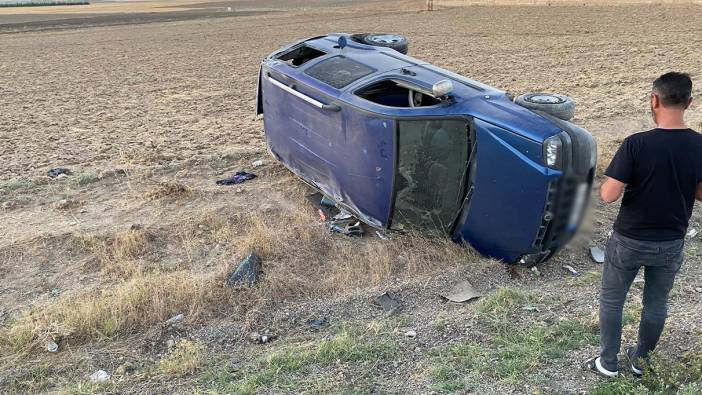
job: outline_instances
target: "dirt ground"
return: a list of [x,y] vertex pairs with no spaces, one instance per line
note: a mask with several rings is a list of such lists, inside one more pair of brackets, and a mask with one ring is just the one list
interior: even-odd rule
[[[526,345],[543,344],[564,321],[586,327],[596,322],[599,267],[588,258],[587,245],[604,245],[617,208],[594,204],[584,233],[536,273],[522,268],[506,271],[503,265],[442,241],[394,237],[389,241],[346,238],[323,233],[305,196],[311,192],[266,153],[262,121],[254,116],[256,75],[260,61],[276,48],[299,38],[334,32],[394,31],[409,37],[411,55],[510,92],[549,91],[567,94],[579,103],[574,121],[591,131],[599,141],[599,175],[625,135],[652,127],[647,105],[652,80],[666,70],[687,70],[696,83],[693,95],[702,98],[702,4],[585,5],[461,6],[435,1],[437,11],[423,12],[424,1],[345,2],[321,0],[303,7],[301,2],[221,2],[158,13],[94,13],[47,16],[49,11],[0,13],[0,327],[7,347],[0,357],[0,392],[117,393],[340,393],[586,393],[603,388],[599,380],[580,370],[580,362],[597,351],[596,339],[586,330],[571,335],[559,355],[536,349],[549,357],[525,356],[505,373],[495,373],[474,361],[466,365],[463,345],[493,345],[475,352],[500,372],[510,349],[487,323],[499,315],[490,301],[515,308],[505,311],[514,334],[536,327],[546,331],[543,340],[532,331]],[[702,294],[699,235],[686,243],[687,260],[674,291],[669,323],[658,353],[672,360],[700,345]],[[263,282],[251,289],[224,289],[223,278],[252,247],[264,258]],[[460,279],[469,279],[487,295],[484,302],[454,306],[436,295]],[[398,316],[386,317],[367,300],[387,290],[401,295],[404,307]],[[214,181],[239,170],[253,170],[260,178],[235,187],[216,186]],[[625,325],[625,342],[634,340],[641,289],[635,287],[628,310],[633,318]],[[702,111],[698,102],[689,110],[688,124],[702,131]],[[268,344],[254,344],[247,339],[253,331],[278,335]],[[158,297],[141,295],[149,303],[135,304],[130,293],[136,289],[160,292]],[[106,383],[94,384],[87,377],[100,368],[113,376]],[[50,180],[45,173],[56,166],[71,169],[70,176]],[[313,332],[306,320],[324,316],[331,324]],[[638,385],[619,381],[609,392],[626,392]],[[173,327],[162,322],[182,312],[185,320]],[[690,227],[702,228],[702,217],[696,208]],[[47,340],[59,343],[59,353],[46,352]],[[577,278],[561,268],[567,263],[581,273]],[[29,328],[21,338],[12,334],[19,328]],[[502,297],[505,288],[522,296]],[[98,311],[102,321],[84,318]],[[571,344],[578,333],[588,340]]]

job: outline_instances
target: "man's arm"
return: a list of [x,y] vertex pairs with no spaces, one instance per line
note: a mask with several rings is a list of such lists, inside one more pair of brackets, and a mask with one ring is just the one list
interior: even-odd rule
[[696,198],[698,201],[702,201],[702,183],[699,183],[696,192]]
[[[602,185],[600,189],[600,195],[602,199],[605,203],[612,203],[618,200],[621,196],[625,188],[626,184],[622,182],[611,177],[608,177]],[[701,200],[700,197],[702,197],[702,185],[701,183],[697,190],[697,198]]]

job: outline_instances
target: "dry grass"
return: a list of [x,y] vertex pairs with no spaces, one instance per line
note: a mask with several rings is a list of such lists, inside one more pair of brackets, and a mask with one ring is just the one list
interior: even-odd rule
[[222,287],[217,285],[212,276],[194,276],[187,271],[163,274],[155,273],[128,280],[110,289],[100,290],[76,296],[63,298],[49,305],[37,306],[2,331],[0,343],[17,351],[28,350],[50,339],[57,341],[79,341],[112,337],[116,335],[130,333],[163,321],[176,313],[184,313],[191,317],[197,318],[226,298],[222,298]]
[[160,371],[167,375],[178,376],[194,373],[197,369],[203,365],[205,358],[205,345],[196,341],[182,339],[176,344],[174,348],[165,355],[159,362],[159,367]]
[[[224,288],[224,278],[238,265],[238,258],[220,260],[218,265],[202,274],[193,269],[170,272],[148,272],[141,269],[137,259],[157,246],[150,231],[142,229],[132,229],[106,239],[83,235],[75,236],[81,245],[97,254],[102,265],[102,273],[119,282],[114,287],[62,298],[48,305],[37,306],[2,330],[2,343],[16,350],[27,350],[48,340],[79,342],[131,333],[161,322],[175,314],[184,313],[190,317],[199,317],[219,310],[261,314],[279,302],[288,299],[339,295],[357,288],[379,285],[398,278],[409,278],[419,273],[431,273],[439,268],[452,269],[478,257],[471,251],[444,239],[430,239],[411,235],[397,236],[391,241],[376,239],[354,239],[328,233],[315,219],[312,210],[297,209],[290,212],[219,215],[208,214],[200,221],[194,221],[192,226],[201,231],[188,234],[198,239],[191,243],[202,249],[211,248],[211,241],[216,240],[230,251],[226,256],[242,257],[253,249],[262,256],[264,277],[254,289],[243,288],[233,291]],[[201,227],[204,223],[208,224],[204,233]]]
[[149,201],[157,200],[162,199],[167,197],[172,198],[178,198],[183,197],[189,195],[193,190],[189,187],[180,183],[168,181],[164,181],[158,183],[153,189],[146,193],[142,196],[144,200]]

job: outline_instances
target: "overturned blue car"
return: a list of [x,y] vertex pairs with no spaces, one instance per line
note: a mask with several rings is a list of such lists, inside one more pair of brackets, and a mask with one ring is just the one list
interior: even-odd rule
[[569,241],[579,225],[593,180],[596,161],[596,143],[588,132],[570,122],[575,104],[566,96],[535,93],[513,99],[509,94],[406,55],[408,42],[403,36],[388,34],[331,34],[296,42],[271,54],[261,65],[257,93],[257,114],[262,114],[268,147],[273,156],[302,179],[372,227],[394,230],[412,230],[449,236],[457,242],[469,242],[479,253],[510,263],[533,265],[547,260]]

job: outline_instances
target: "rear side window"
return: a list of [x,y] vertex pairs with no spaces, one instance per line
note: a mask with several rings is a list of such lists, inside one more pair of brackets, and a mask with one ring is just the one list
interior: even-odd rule
[[374,72],[375,69],[350,59],[343,56],[337,56],[324,60],[308,68],[305,73],[314,78],[338,89],[344,87],[357,80]]
[[303,45],[292,49],[278,56],[277,55],[277,59],[284,61],[292,66],[299,66],[309,61],[318,57],[326,55],[326,53],[306,45]]

